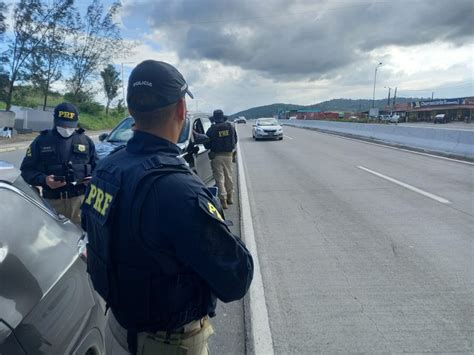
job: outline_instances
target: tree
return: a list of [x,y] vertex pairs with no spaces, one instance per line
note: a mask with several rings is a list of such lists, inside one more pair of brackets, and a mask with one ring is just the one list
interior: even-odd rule
[[115,69],[113,65],[110,64],[100,73],[103,80],[103,88],[107,98],[106,111],[106,115],[108,115],[110,105],[113,100],[117,97],[120,84],[121,84],[120,73]]
[[51,85],[62,77],[62,69],[68,57],[67,52],[67,42],[68,35],[71,30],[71,26],[74,22],[72,12],[69,12],[56,21],[48,23],[49,29],[42,42],[30,57],[27,67],[28,72],[27,77],[31,81],[35,88],[39,89],[44,98],[43,105],[43,110],[45,110]]
[[7,7],[4,1],[0,1],[0,39],[4,40],[3,39],[3,35],[5,32],[7,28],[7,25],[5,21],[6,19],[5,15],[7,12]]
[[92,4],[88,6],[84,20],[77,18],[79,30],[74,33],[71,57],[71,61],[72,77],[68,80],[69,90],[75,97],[93,90],[89,85],[90,78],[94,78],[100,68],[106,65],[110,58],[116,58],[122,56],[126,53],[127,49],[121,37],[119,28],[115,20],[115,18],[121,7],[120,2],[113,3],[106,12],[99,0],[93,0]]
[[7,57],[9,73],[10,78],[6,101],[6,109],[10,110],[13,91],[15,82],[24,78],[25,72],[25,66],[31,55],[41,46],[53,23],[64,17],[72,5],[73,0],[53,0],[48,7],[39,0],[20,0],[14,9],[13,20],[13,35],[7,51]]

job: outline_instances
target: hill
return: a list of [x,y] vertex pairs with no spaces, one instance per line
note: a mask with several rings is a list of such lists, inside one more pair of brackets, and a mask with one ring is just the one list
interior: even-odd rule
[[[333,99],[331,100],[322,102],[317,104],[307,105],[299,105],[279,103],[263,106],[254,107],[234,114],[231,116],[244,116],[248,118],[271,117],[281,111],[300,109],[318,109],[322,111],[335,111],[356,112],[365,111],[372,107],[372,100],[362,99]],[[375,100],[375,106],[381,109],[385,107],[387,103],[387,99],[381,99],[379,100]],[[415,98],[397,98],[397,103],[412,102]]]

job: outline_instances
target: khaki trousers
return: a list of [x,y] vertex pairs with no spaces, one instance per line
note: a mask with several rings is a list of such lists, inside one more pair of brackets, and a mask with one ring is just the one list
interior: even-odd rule
[[[184,333],[181,334],[175,333],[166,334],[165,332],[149,333],[139,333],[137,340],[137,355],[209,355],[208,339],[213,333],[213,329],[208,319],[206,319],[191,322],[184,326]],[[116,320],[111,311],[108,315],[105,333],[105,345],[106,355],[126,355],[130,354],[127,342],[127,332]]]
[[231,152],[229,153],[216,153],[215,157],[211,161],[211,165],[213,172],[214,179],[216,180],[216,184],[219,190],[219,197],[224,200],[233,195],[233,171],[232,173],[233,165],[232,159],[233,153]]
[[58,214],[61,214],[68,218],[74,223],[79,226],[81,225],[81,206],[84,199],[84,195],[74,197],[65,199],[47,199],[51,206],[55,209]]

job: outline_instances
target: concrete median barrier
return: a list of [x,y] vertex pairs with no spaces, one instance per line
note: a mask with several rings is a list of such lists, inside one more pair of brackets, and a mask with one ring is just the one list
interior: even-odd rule
[[413,127],[406,127],[394,125],[369,124],[357,123],[308,120],[293,120],[282,123],[283,125],[310,129],[370,140],[395,145],[446,155],[464,158],[470,160],[474,159],[474,131],[439,128]]

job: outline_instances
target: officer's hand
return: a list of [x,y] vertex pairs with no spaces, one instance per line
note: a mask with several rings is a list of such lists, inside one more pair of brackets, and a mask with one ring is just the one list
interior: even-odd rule
[[46,185],[52,189],[56,189],[62,187],[66,185],[66,182],[62,181],[55,181],[54,179],[54,175],[50,175],[46,177],[45,180]]

